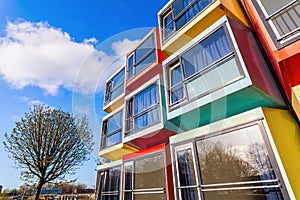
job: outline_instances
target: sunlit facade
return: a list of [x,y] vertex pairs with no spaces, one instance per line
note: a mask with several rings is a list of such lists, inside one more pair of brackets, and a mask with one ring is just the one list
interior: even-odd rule
[[288,98],[299,118],[300,116],[300,109],[299,111],[300,103],[299,99],[300,97],[299,89],[300,79],[300,68],[299,70],[300,61],[300,2],[296,0],[284,0],[280,1],[264,0],[244,0],[245,6],[250,19],[257,34],[277,75]]
[[[298,24],[300,20],[293,22],[298,16],[299,2],[286,0],[275,3],[266,9],[261,8],[271,2],[267,0],[247,0],[243,2],[228,0],[170,0],[158,13],[158,28],[153,28],[126,56],[126,64],[107,80],[103,109],[107,114],[102,120],[102,128],[99,155],[111,161],[98,166],[96,188],[96,200],[220,200],[244,199],[249,200],[279,200],[300,198],[300,137],[299,120],[292,113],[300,113],[300,77],[296,68],[298,62]],[[261,22],[262,13],[273,13]],[[269,50],[263,50],[270,45],[272,41],[273,58]],[[262,33],[271,35],[269,39],[263,41]],[[247,17],[246,9],[251,20]]]

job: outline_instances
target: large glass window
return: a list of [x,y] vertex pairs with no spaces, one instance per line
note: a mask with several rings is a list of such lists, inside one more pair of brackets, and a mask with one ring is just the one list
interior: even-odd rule
[[108,120],[103,121],[102,128],[101,147],[101,148],[105,148],[110,146],[116,144],[120,143],[122,140],[122,111],[121,111],[106,119]]
[[159,112],[159,104],[158,85],[155,83],[150,86],[127,101],[126,106],[126,134],[129,134],[133,132],[149,126],[154,124],[160,121]]
[[169,9],[171,11],[165,12],[166,13],[161,16],[162,22],[163,39],[165,39],[169,37],[173,32],[174,34],[174,30],[178,30],[180,29],[199,13],[207,7],[213,0],[175,0]]
[[[189,148],[176,151],[176,156],[178,179],[177,183],[181,192],[177,195],[184,199],[198,199],[196,192],[198,187],[205,200],[229,200],[233,199],[260,200],[282,200],[287,194],[282,180],[273,156],[269,149],[267,140],[261,124],[255,124],[232,131],[216,134],[195,140],[196,149]],[[193,170],[193,162],[197,162],[197,166],[198,170]],[[198,183],[196,177],[200,177]],[[197,157],[192,154],[193,150]]]
[[105,170],[100,172],[99,180],[96,181],[100,182],[98,184],[99,186],[98,191],[97,200],[119,200],[120,194],[120,167],[115,167],[117,168],[113,168]]
[[112,79],[107,82],[106,87],[105,99],[104,104],[106,105],[112,101],[113,100],[120,96],[124,91],[124,79],[125,71],[123,68],[120,72],[115,75]]
[[275,44],[278,43],[283,43],[289,40],[299,36],[300,30],[300,2],[297,0],[282,0],[278,1],[266,0],[254,1],[259,5],[264,16],[265,16],[262,21],[267,23],[273,31],[275,36],[274,40]]
[[137,159],[131,162],[125,163],[124,184],[124,200],[149,200],[147,199],[164,200],[165,198],[165,193],[164,170],[164,165],[163,158],[162,154],[157,154]]
[[233,51],[226,33],[225,27],[221,27],[194,46],[182,54],[178,56],[178,61],[168,67],[169,71],[169,104],[171,107],[177,105],[187,99],[187,100],[207,94],[218,88],[223,87],[234,80],[241,77],[242,73],[238,66],[235,56],[235,52]]
[[132,78],[134,76],[142,71],[156,60],[155,41],[155,37],[154,33],[153,33],[138,47],[137,48],[133,53],[128,56],[127,61],[128,79]]

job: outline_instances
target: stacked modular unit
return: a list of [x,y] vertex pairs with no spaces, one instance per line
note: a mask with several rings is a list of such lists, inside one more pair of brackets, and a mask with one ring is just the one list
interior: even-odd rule
[[[300,198],[300,131],[296,120],[292,117],[276,79],[268,66],[268,60],[264,57],[241,6],[241,2],[228,0],[172,0],[158,12],[159,29],[154,28],[126,57],[124,94],[119,96],[114,107],[109,104],[104,106],[105,111],[112,112],[103,119],[103,126],[109,128],[109,119],[120,122],[114,124],[114,133],[121,134],[117,143],[112,139],[103,140],[103,145],[112,144],[101,149],[99,155],[115,161],[98,167],[96,199],[116,199],[128,200],[151,199],[173,200],[208,199],[289,199]],[[275,68],[276,73],[282,85],[286,84],[285,79],[288,75]],[[298,87],[294,87],[294,109],[299,105]],[[256,1],[246,0],[245,4],[248,11],[255,8]],[[297,13],[299,3],[295,1],[288,5]],[[296,27],[289,45],[296,41],[298,32]],[[290,71],[290,66],[284,69],[292,75],[295,70]],[[105,135],[102,130],[103,137],[113,135],[110,130]],[[283,35],[282,41],[287,39],[288,35]],[[299,79],[294,75],[293,79],[296,83]],[[110,79],[107,86],[111,92]],[[295,52],[295,46],[288,51]],[[261,3],[267,1],[257,0]]]
[[264,0],[244,0],[245,7],[253,26],[262,44],[283,88],[299,119],[300,117],[300,67],[299,69],[300,61],[300,2],[296,0],[284,0],[280,1]]

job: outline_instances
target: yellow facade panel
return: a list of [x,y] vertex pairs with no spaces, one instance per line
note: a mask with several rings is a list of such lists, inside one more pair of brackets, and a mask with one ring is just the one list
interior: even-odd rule
[[292,88],[292,106],[298,118],[299,121],[300,119],[300,85],[298,85],[293,87]]
[[[226,15],[231,18],[248,27],[250,27],[245,14],[241,7],[237,1],[227,0],[217,0],[212,3],[205,9],[194,18],[190,21],[182,28],[176,32],[165,41],[162,44],[162,49],[164,53],[168,56],[172,55],[175,52],[184,45],[190,41],[222,17]],[[159,12],[163,14],[163,11]]]
[[122,143],[109,147],[103,150],[100,150],[99,155],[100,156],[113,161],[121,159],[123,156],[128,154],[133,153],[138,151],[139,150],[135,148],[125,144]]
[[124,105],[124,94],[123,96],[117,99],[117,100],[112,102],[105,106],[104,106],[103,110],[108,113],[109,113],[115,110]]
[[300,185],[300,130],[298,125],[295,120],[292,116],[289,111],[273,109],[263,108],[266,119],[275,144],[281,160],[284,168],[288,177],[289,181],[295,195],[296,199],[300,199],[300,189],[299,191]]

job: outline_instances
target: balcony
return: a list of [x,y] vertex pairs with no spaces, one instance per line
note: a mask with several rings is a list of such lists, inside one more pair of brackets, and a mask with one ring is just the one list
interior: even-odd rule
[[166,120],[166,114],[165,110],[166,106],[165,102],[162,96],[164,96],[164,87],[162,75],[156,75],[156,76],[125,97],[125,131],[123,142],[126,144],[142,149],[146,148],[163,143],[168,141],[169,136],[173,135],[178,128],[171,123]]
[[164,78],[166,85],[166,94],[168,115],[168,119],[179,126],[183,130],[190,130],[198,127],[260,106],[273,107],[285,107],[282,97],[261,54],[260,50],[250,30],[244,26],[225,16],[224,16],[194,39],[179,50],[173,55],[169,57],[163,62],[164,74]]
[[172,176],[171,168],[169,147],[168,147],[163,144],[151,148],[140,151],[136,153],[130,154],[123,157],[123,181],[124,179],[122,190],[124,200],[144,199],[167,200],[174,200],[174,192]]
[[[275,46],[279,49],[296,41],[300,39],[300,2],[297,0],[290,0],[276,1],[276,2],[269,0],[257,0],[252,2],[255,7],[257,12],[260,14],[261,20],[268,31]],[[246,3],[250,4],[250,1]],[[252,12],[251,10],[248,11]]]
[[106,81],[106,89],[104,99],[104,103],[103,110],[107,112],[111,112],[115,109],[124,104],[124,85],[125,71],[125,67],[122,67],[121,69],[117,71],[114,75]]
[[137,151],[137,149],[128,145],[122,143],[123,139],[122,141],[123,135],[123,106],[122,106],[109,114],[102,119],[102,130],[101,134],[100,147],[99,156],[106,158],[110,160],[116,160],[121,159],[124,155]]
[[250,199],[254,198],[265,199],[299,199],[300,195],[299,186],[300,182],[298,174],[298,168],[300,161],[300,155],[299,146],[300,136],[299,127],[289,111],[269,108],[257,108],[217,122],[171,137],[170,141],[174,183],[175,191],[175,196],[177,200],[193,199],[198,199],[203,196],[207,199]]
[[190,41],[203,31],[210,26],[220,18],[225,15],[230,17],[235,20],[247,26],[248,26],[247,20],[238,2],[239,1],[223,0],[171,0],[168,4],[164,6],[158,14],[159,24],[161,36],[162,46],[162,51],[169,56],[175,52],[179,49],[185,44]]
[[[300,67],[299,69],[300,61],[300,2],[296,0],[270,1],[272,0],[244,0],[245,6],[251,21],[264,48],[281,83],[290,102],[292,103],[292,87],[295,87],[300,84]],[[300,96],[296,97],[300,99]]]
[[127,73],[125,91],[126,89],[126,95],[138,88],[138,87],[151,79],[158,74],[162,74],[162,69],[161,62],[165,59],[165,55],[161,52],[160,43],[159,32],[157,28],[153,28],[142,40],[137,47],[128,54],[126,60],[127,63],[126,68]]

